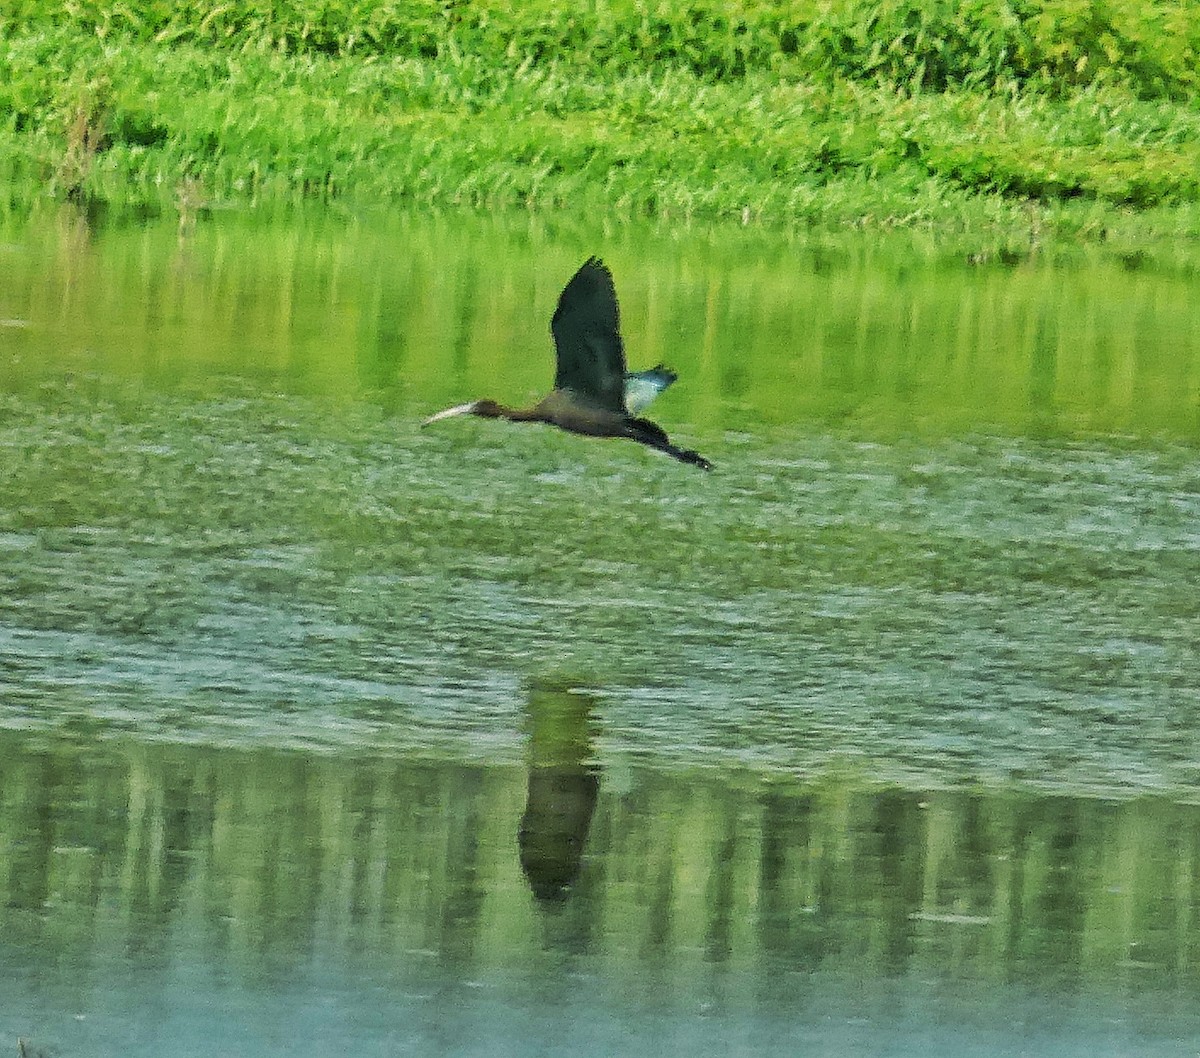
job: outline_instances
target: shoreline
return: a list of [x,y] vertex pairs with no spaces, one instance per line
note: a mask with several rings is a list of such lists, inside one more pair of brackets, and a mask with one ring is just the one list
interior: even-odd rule
[[[446,42],[409,53],[272,49],[231,31],[217,47],[165,32],[100,31],[100,23],[52,17],[48,10],[0,28],[0,114],[0,184],[9,210],[27,209],[46,199],[126,211],[190,213],[215,206],[302,202],[581,213],[623,219],[724,221],[775,228],[922,230],[971,235],[983,257],[1022,256],[1042,241],[1102,244],[1115,237],[1132,245],[1179,238],[1200,242],[1200,105],[1185,78],[1153,96],[1118,69],[1081,86],[1035,78],[1005,84],[949,83],[936,92],[881,79],[855,81],[836,69],[811,72],[790,55],[760,56],[735,76],[706,77],[680,59],[648,66],[632,53],[625,64],[554,53],[512,64],[482,38],[471,53]],[[614,30],[599,52],[621,39]]]

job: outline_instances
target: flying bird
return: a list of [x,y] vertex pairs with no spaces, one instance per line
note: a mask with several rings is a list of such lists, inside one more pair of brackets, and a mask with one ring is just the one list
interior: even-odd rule
[[676,379],[675,373],[660,365],[647,371],[628,373],[619,325],[619,312],[614,283],[610,271],[597,257],[589,257],[563,289],[550,324],[556,350],[557,370],[552,391],[532,408],[514,409],[485,398],[449,408],[426,419],[422,426],[453,416],[469,414],[486,418],[503,418],[516,422],[543,422],[581,435],[627,438],[663,452],[682,462],[710,471],[713,465],[696,452],[673,445],[661,427],[637,414]]

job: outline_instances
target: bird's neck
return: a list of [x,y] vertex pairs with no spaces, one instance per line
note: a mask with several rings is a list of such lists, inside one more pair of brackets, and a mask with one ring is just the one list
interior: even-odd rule
[[518,422],[545,421],[546,417],[542,412],[540,406],[529,408],[512,408],[498,404],[496,413],[498,417],[502,417],[511,421]]

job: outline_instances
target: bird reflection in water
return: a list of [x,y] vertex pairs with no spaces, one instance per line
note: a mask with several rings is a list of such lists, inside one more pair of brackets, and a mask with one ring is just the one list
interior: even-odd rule
[[423,426],[453,416],[468,414],[486,418],[503,418],[517,422],[543,422],[582,435],[627,438],[661,451],[682,462],[711,471],[711,463],[696,452],[673,445],[662,427],[636,414],[676,379],[676,375],[661,365],[648,371],[628,372],[620,330],[618,304],[612,274],[599,259],[592,257],[581,266],[562,292],[550,324],[558,361],[553,390],[532,408],[513,409],[486,398],[448,408],[426,419]]
[[528,721],[530,732],[527,803],[517,832],[520,864],[535,897],[540,901],[553,903],[567,900],[582,868],[582,859],[600,785],[599,770],[593,759],[595,701],[591,696],[560,686],[542,684],[532,687],[528,702]]

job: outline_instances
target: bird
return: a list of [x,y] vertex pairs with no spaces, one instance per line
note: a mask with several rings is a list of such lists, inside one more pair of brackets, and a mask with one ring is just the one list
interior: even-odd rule
[[589,257],[562,289],[550,326],[556,351],[557,367],[553,388],[541,401],[529,408],[512,408],[487,398],[453,406],[428,417],[421,426],[459,415],[506,419],[515,422],[542,422],[586,436],[627,438],[663,452],[677,460],[709,471],[713,465],[696,451],[675,446],[661,427],[637,413],[678,378],[675,373],[661,364],[647,371],[628,372],[620,329],[618,304],[612,273],[597,256]]

